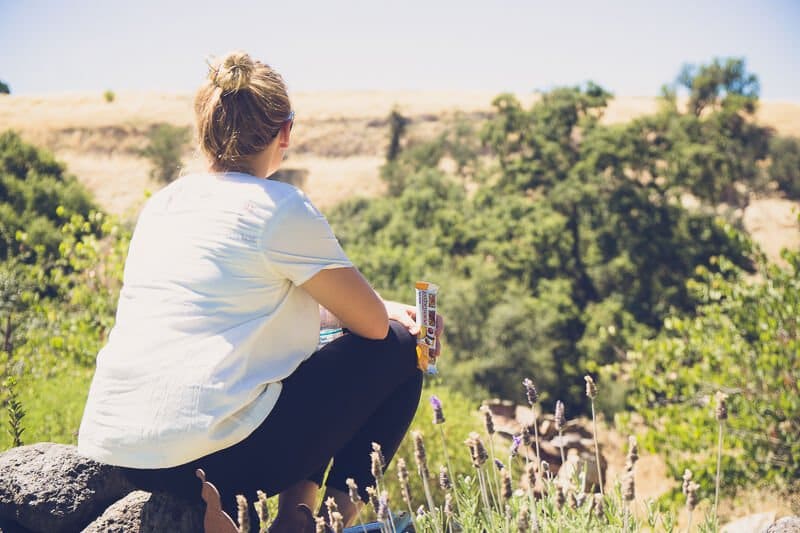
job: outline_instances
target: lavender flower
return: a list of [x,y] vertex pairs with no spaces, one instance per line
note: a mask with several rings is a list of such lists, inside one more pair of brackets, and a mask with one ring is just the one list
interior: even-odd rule
[[495,458],[494,461],[494,463],[496,467],[499,471],[505,469],[505,465],[500,460]]
[[378,499],[378,504],[377,517],[379,521],[384,522],[388,520],[389,516],[388,491],[383,491]]
[[258,501],[254,505],[257,515],[261,524],[266,524],[269,519],[269,512],[267,502],[267,497],[265,493],[261,490],[257,490],[256,493]]
[[489,436],[493,435],[495,432],[494,422],[493,417],[491,411],[489,407],[484,404],[480,409],[483,413],[484,419],[484,423],[486,431]]
[[527,504],[520,509],[517,521],[518,533],[529,533],[530,529],[530,514]]
[[236,495],[237,509],[239,527],[238,529],[239,533],[249,533],[250,529],[249,513],[248,508],[248,503],[246,498],[242,495]]
[[554,419],[555,417],[555,426],[557,431],[562,431],[566,423],[565,412],[565,408],[563,402],[559,400],[556,402]]
[[527,399],[530,406],[533,407],[538,401],[539,397],[538,392],[532,380],[527,378],[523,380],[523,386],[525,387]]
[[376,442],[372,442],[371,444],[373,452],[377,454],[379,462],[380,468],[383,470],[386,466],[386,462],[380,444]]
[[595,383],[592,377],[588,375],[584,377],[586,384],[586,396],[593,400],[597,395],[597,388]]
[[370,503],[373,507],[374,511],[377,513],[379,506],[379,502],[377,492],[375,487],[370,486],[366,488],[366,489]]
[[439,484],[442,490],[446,491],[450,491],[452,488],[452,482],[447,469],[444,465],[441,465],[439,475]]
[[454,513],[453,508],[453,503],[452,494],[448,492],[445,494],[444,513],[448,519],[452,519]]
[[717,421],[721,421],[728,418],[728,413],[726,401],[727,401],[728,395],[720,391],[716,392],[717,405],[715,414]]
[[414,445],[415,459],[417,463],[419,476],[427,480],[430,476],[427,464],[426,454],[422,434],[418,431],[413,431],[412,436]]
[[596,493],[594,496],[594,514],[596,518],[601,519],[605,518],[605,504],[603,495]]
[[522,442],[522,435],[514,435],[512,439],[512,443],[510,447],[510,455],[512,458],[518,456],[519,451],[519,447]]
[[445,422],[445,418],[443,414],[443,409],[441,400],[437,396],[433,395],[430,398],[430,402],[433,409],[434,416],[433,420],[433,424],[436,425],[441,424]]
[[335,533],[343,533],[344,528],[343,515],[337,511],[331,513],[331,527]]
[[325,505],[327,509],[328,515],[329,523],[333,524],[334,519],[333,517],[334,513],[339,513],[338,506],[334,498],[329,496],[325,501]]
[[411,505],[409,482],[409,476],[405,459],[403,458],[398,458],[397,463],[398,478],[400,485],[402,499],[407,505]]
[[513,494],[512,482],[511,479],[510,474],[506,468],[502,468],[500,471],[501,480],[502,484],[502,489],[501,494],[504,500],[507,502],[510,500]]
[[383,472],[381,464],[380,455],[378,452],[373,451],[370,455],[371,459],[371,473],[377,484],[381,481],[383,476]]
[[353,478],[346,478],[346,486],[348,487],[349,497],[352,503],[357,504],[361,503],[361,499],[358,491],[358,487]]
[[682,492],[686,496],[688,493],[688,488],[693,476],[692,471],[686,468],[683,475]]

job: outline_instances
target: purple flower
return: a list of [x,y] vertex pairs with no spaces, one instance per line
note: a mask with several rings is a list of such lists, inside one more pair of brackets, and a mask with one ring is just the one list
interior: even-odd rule
[[437,396],[433,395],[430,398],[430,402],[433,408],[434,413],[433,424],[436,425],[441,424],[445,422],[445,418],[443,414],[442,403],[440,399]]
[[499,459],[495,459],[494,461],[496,466],[498,470],[501,470],[505,468],[505,466]]
[[518,450],[521,444],[522,440],[522,436],[520,435],[514,435],[512,441],[512,443],[510,449],[510,455],[515,458],[518,454]]

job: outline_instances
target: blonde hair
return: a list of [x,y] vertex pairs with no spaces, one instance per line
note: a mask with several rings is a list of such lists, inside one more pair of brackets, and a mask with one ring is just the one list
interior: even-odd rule
[[292,112],[285,83],[280,75],[268,65],[254,60],[246,52],[236,51],[211,63],[208,78],[197,91],[194,104],[200,151],[210,160],[213,169],[219,171],[249,172],[249,157],[263,151],[278,134]]

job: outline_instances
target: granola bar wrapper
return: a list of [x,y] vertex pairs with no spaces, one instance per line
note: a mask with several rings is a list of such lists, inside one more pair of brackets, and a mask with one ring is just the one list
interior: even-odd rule
[[436,350],[436,322],[438,291],[438,286],[428,282],[420,281],[415,284],[416,300],[416,322],[419,328],[416,351],[417,351],[418,367],[429,374],[437,374],[436,359],[431,353]]

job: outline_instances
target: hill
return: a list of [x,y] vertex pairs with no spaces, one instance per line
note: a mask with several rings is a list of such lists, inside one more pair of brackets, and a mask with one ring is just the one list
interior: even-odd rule
[[[14,128],[27,140],[51,150],[95,195],[100,205],[112,212],[132,215],[144,199],[144,191],[157,189],[159,185],[150,180],[148,163],[137,154],[145,146],[148,132],[159,123],[192,126],[192,95],[155,93],[120,93],[112,103],[105,102],[101,94],[74,94],[39,96],[7,96],[0,98],[0,129]],[[408,138],[431,138],[444,129],[459,115],[479,122],[490,114],[493,92],[316,92],[292,94],[297,117],[292,148],[285,166],[306,175],[304,188],[315,203],[324,209],[351,195],[375,195],[383,189],[377,171],[383,162],[388,140],[388,115],[394,107],[410,119]],[[744,216],[746,225],[773,258],[783,246],[800,247],[800,235],[793,210],[796,204],[780,198],[754,199]],[[760,102],[758,120],[784,135],[800,136],[800,103]],[[603,119],[610,123],[622,122],[655,111],[658,102],[652,97],[622,97],[612,100]],[[184,159],[187,171],[203,168],[203,163],[196,153],[189,152]],[[531,103],[536,95],[518,95],[522,102]]]

